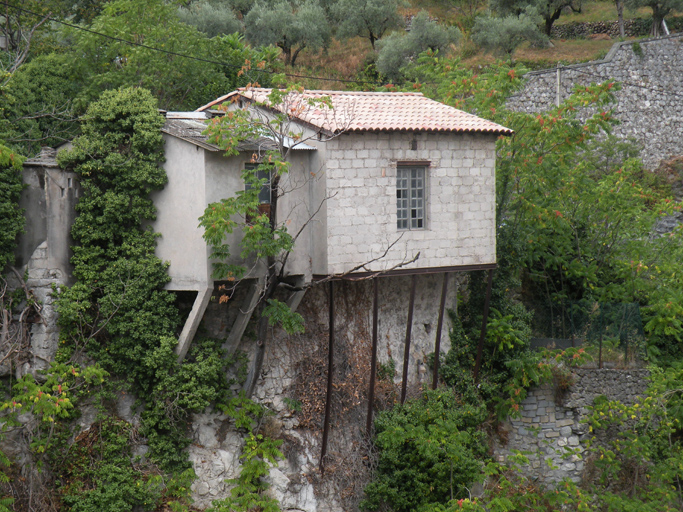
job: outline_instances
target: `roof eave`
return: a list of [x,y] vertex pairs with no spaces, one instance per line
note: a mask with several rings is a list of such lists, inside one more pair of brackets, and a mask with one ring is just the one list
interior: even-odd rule
[[369,129],[365,128],[355,128],[337,132],[336,133],[337,135],[345,132],[348,133],[364,133],[368,132],[375,133],[388,133],[397,132],[406,133],[410,132],[429,133],[444,133],[467,134],[480,134],[509,136],[515,133],[512,129],[497,130],[486,130],[460,129],[456,130],[452,129],[439,129],[417,128],[413,129],[403,128],[394,128],[390,129],[384,128]]
[[244,97],[239,91],[234,91],[218,98],[196,109],[195,112],[202,112],[216,105],[221,104],[229,100],[233,97],[237,95]]
[[218,147],[198,140],[197,139],[180,135],[177,133],[162,127],[161,131],[166,134],[181,140],[188,142],[197,146],[213,152],[219,152],[222,150]]

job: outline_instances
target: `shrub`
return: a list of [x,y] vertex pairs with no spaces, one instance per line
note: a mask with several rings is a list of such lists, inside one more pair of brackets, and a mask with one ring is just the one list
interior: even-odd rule
[[411,512],[431,503],[444,503],[450,499],[466,497],[468,493],[466,487],[479,478],[487,452],[486,434],[480,428],[486,417],[486,408],[482,405],[463,404],[452,390],[445,389],[424,392],[424,396],[379,414],[376,420],[376,445],[380,451],[376,477],[365,489],[366,498],[361,504],[361,509],[371,511],[389,509],[398,512]]

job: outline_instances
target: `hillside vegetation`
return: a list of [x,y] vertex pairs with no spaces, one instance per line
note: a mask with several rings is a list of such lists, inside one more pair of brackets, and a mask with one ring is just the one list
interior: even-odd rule
[[[361,463],[374,472],[352,498],[363,510],[419,512],[472,511],[665,511],[683,508],[683,234],[680,228],[654,236],[657,223],[681,213],[673,197],[670,177],[644,169],[633,143],[611,137],[616,82],[584,86],[550,111],[532,114],[508,111],[505,100],[521,87],[528,67],[599,58],[616,39],[554,40],[551,26],[618,18],[610,3],[566,1],[435,1],[410,5],[391,0],[200,0],[178,3],[161,0],[10,0],[0,27],[9,47],[0,56],[0,193],[4,215],[0,217],[0,262],[8,264],[0,278],[0,338],[12,371],[1,383],[3,433],[21,440],[22,453],[13,460],[0,451],[0,510],[96,512],[192,510],[190,486],[195,478],[187,449],[194,415],[210,411],[223,413],[224,425],[245,439],[231,495],[212,504],[215,512],[274,512],[281,507],[268,491],[269,469],[288,453],[266,424],[267,409],[237,389],[260,376],[247,377],[245,355],[223,353],[222,340],[197,339],[184,360],[175,354],[182,314],[176,297],[166,289],[168,264],[155,257],[156,234],[148,227],[156,214],[152,193],[166,186],[161,110],[191,110],[236,88],[256,83],[274,88],[273,97],[283,99],[278,86],[414,91],[511,128],[515,133],[496,142],[497,257],[486,336],[481,336],[487,276],[473,271],[451,319],[451,347],[438,372],[440,386],[401,406],[388,397]],[[530,386],[571,381],[571,367],[590,358],[586,350],[531,351],[531,336],[543,313],[556,311],[571,302],[632,304],[641,311],[643,339],[636,350],[652,370],[648,396],[631,406],[605,400],[596,403],[587,420],[593,431],[619,431],[610,444],[592,447],[593,477],[582,486],[568,480],[555,489],[545,489],[516,471],[526,460],[522,453],[508,466],[492,461],[488,445],[502,418],[517,414]],[[34,156],[42,145],[74,141],[58,163],[79,177],[82,191],[72,232],[74,285],[53,290],[59,314],[60,340],[55,360],[38,376],[20,371],[30,356],[30,326],[40,319],[41,308],[13,266],[13,246],[22,228],[20,155]],[[268,179],[245,168],[246,193],[206,211],[201,221],[219,258],[242,252],[273,258],[296,242],[259,207],[258,192]],[[627,0],[626,18],[643,17],[645,30],[661,31],[658,15],[672,21],[683,0]],[[298,333],[304,323],[275,298],[263,311],[258,334],[278,328]],[[233,124],[216,141],[227,151],[240,136],[261,136],[244,110],[220,121]],[[250,234],[241,248],[222,245],[237,212]],[[137,423],[120,417],[115,400],[128,392],[136,396]],[[484,340],[482,372],[473,375],[479,338]],[[274,165],[286,173],[288,161],[271,156],[258,167]],[[470,495],[471,482],[487,482],[479,499]],[[284,112],[272,122],[285,126],[291,121]],[[6,283],[10,273],[18,283],[16,293]],[[605,341],[614,349],[622,341],[617,337]],[[298,396],[288,397],[296,415]]]

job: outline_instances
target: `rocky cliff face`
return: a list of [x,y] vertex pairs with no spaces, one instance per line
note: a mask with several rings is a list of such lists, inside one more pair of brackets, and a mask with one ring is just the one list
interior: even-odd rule
[[[325,286],[309,289],[298,309],[306,321],[306,333],[290,337],[276,331],[268,349],[263,371],[255,392],[255,399],[273,413],[263,427],[270,436],[284,440],[282,450],[286,457],[270,474],[271,492],[281,503],[283,510],[324,511],[353,510],[370,475],[372,462],[368,458],[368,442],[365,431],[370,367],[372,320],[372,285],[370,281],[338,283],[335,294],[336,320],[334,358],[334,389],[331,405],[331,426],[324,473],[320,471],[321,444],[325,402],[328,349],[328,292]],[[239,469],[239,455],[243,442],[239,433],[233,431],[227,417],[209,411],[195,416],[192,429],[193,443],[189,453],[198,477],[192,488],[197,506],[206,507],[215,499],[224,497],[230,490],[225,480],[236,476]],[[379,338],[378,357],[381,369],[375,395],[375,407],[387,406],[397,398],[402,369],[410,283],[410,277],[383,277],[379,286]],[[441,275],[418,276],[409,367],[409,395],[417,392],[421,384],[432,382],[425,358],[433,351],[441,287]],[[221,329],[216,319],[229,314],[219,304],[211,304],[203,323],[210,329]],[[457,279],[448,296],[447,307],[453,310],[456,305]],[[239,348],[249,353],[251,346],[248,330]],[[442,351],[450,348],[445,327],[442,336]]]
[[[315,287],[307,292],[299,308],[306,322],[306,333],[290,336],[274,329],[254,398],[272,413],[264,421],[262,429],[270,437],[283,440],[282,450],[286,457],[270,473],[270,492],[282,505],[282,510],[321,511],[352,510],[357,504],[372,467],[365,430],[370,368],[372,320],[372,282],[362,281],[337,283],[335,295],[336,319],[334,357],[334,391],[331,398],[331,427],[323,473],[320,469],[321,441],[326,395],[328,348],[328,290],[325,286]],[[192,444],[189,448],[189,458],[197,475],[192,491],[196,507],[207,508],[215,500],[226,496],[231,488],[225,481],[238,475],[244,439],[227,416],[212,410],[194,416],[191,427]],[[375,407],[387,407],[397,399],[403,365],[404,347],[411,277],[382,277],[379,284],[378,355],[380,374],[375,393]],[[36,373],[53,359],[59,342],[51,295],[52,285],[64,285],[68,277],[61,268],[50,268],[48,239],[35,249],[19,274],[28,276],[25,285],[40,303],[41,316],[30,328],[30,346],[26,347],[27,356],[22,366],[12,370],[20,374]],[[418,275],[408,373],[408,396],[417,393],[421,385],[431,383],[431,373],[426,362],[427,355],[434,351],[442,275]],[[212,302],[204,316],[202,330],[211,336],[227,338],[240,303],[239,290],[229,303]],[[132,396],[121,393],[115,406],[117,416],[134,425],[139,421]],[[31,473],[31,460],[22,455],[28,448],[18,439],[7,438],[4,449],[25,465],[25,474]],[[83,432],[96,420],[96,410],[85,404],[79,422]],[[452,278],[446,306],[455,310],[459,278]],[[248,327],[238,349],[250,354],[255,346]],[[448,323],[446,319],[441,340],[442,351],[448,351]],[[146,452],[145,439],[141,439],[134,453],[143,457]]]

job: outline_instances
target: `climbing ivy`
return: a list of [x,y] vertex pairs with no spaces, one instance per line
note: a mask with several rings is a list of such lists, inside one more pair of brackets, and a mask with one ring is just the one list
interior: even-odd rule
[[16,243],[16,236],[23,231],[24,223],[23,211],[18,204],[23,185],[21,175],[23,158],[4,145],[0,145],[0,270],[14,259],[13,253]]
[[190,413],[200,411],[221,397],[227,388],[220,348],[217,343],[209,340],[196,342],[184,362],[178,363],[174,350],[177,343],[176,330],[180,322],[174,295],[162,288],[168,282],[167,265],[154,255],[156,235],[147,224],[155,218],[155,208],[149,193],[163,187],[167,179],[160,165],[163,160],[163,142],[160,130],[164,121],[158,113],[155,99],[144,89],[129,88],[105,92],[88,110],[81,136],[74,140],[73,148],[59,154],[59,165],[79,175],[82,195],[77,206],[78,216],[72,228],[75,284],[70,288],[60,290],[57,301],[61,340],[58,360],[70,360],[85,352],[113,375],[127,382],[133,391],[143,402],[141,433],[150,447],[149,457],[162,469],[173,472],[185,470],[190,466],[184,448],[190,443],[186,435]]

